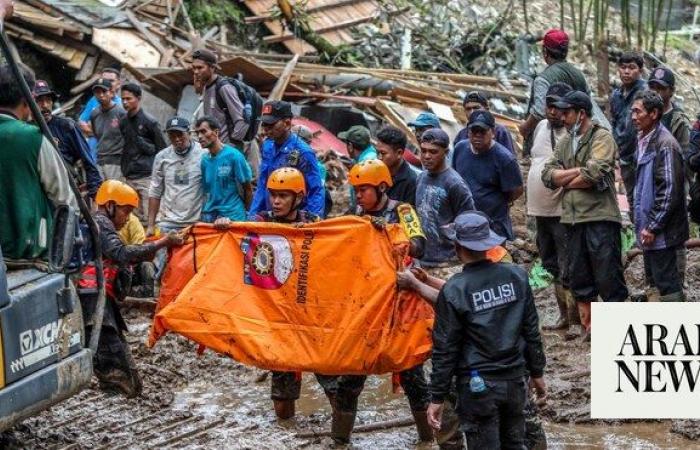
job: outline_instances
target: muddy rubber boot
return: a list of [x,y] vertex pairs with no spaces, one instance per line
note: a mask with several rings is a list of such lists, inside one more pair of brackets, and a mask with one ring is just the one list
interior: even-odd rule
[[646,300],[648,302],[659,302],[660,300],[660,294],[659,290],[655,287],[650,287],[646,289],[645,288]]
[[662,302],[685,302],[686,300],[685,296],[683,292],[677,292],[673,293],[662,296],[659,297],[659,301]]
[[339,411],[332,415],[331,437],[336,444],[344,445],[349,443],[355,420],[356,412],[345,412]]
[[591,336],[591,302],[578,302],[578,309],[584,331],[581,337],[581,342],[590,342]]
[[677,266],[683,288],[683,289],[687,289],[688,287],[686,283],[687,254],[687,249],[682,245],[676,252]]
[[558,308],[559,308],[559,317],[557,321],[552,325],[542,326],[543,330],[551,331],[558,330],[565,330],[569,328],[569,322],[567,305],[565,293],[563,286],[559,284],[555,284],[555,296]]
[[283,420],[291,419],[295,414],[295,400],[273,400],[274,407],[275,413],[278,419]]
[[114,368],[102,373],[98,377],[100,389],[108,391],[116,391],[128,398],[136,398],[140,393],[140,387],[141,389],[140,379],[134,380],[131,374],[120,368]]
[[578,310],[577,303],[573,297],[573,295],[570,290],[566,289],[562,289],[566,300],[567,308],[567,314],[569,321],[569,326],[581,325],[580,315]]
[[417,411],[411,410],[414,419],[420,441],[425,442],[432,442],[434,438],[433,431],[431,427],[428,422],[427,415],[427,411]]

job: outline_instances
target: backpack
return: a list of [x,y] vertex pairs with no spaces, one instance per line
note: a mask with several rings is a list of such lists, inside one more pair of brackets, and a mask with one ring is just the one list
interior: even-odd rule
[[216,99],[217,105],[225,114],[228,128],[232,133],[233,127],[227,105],[220,92],[221,88],[228,84],[233,85],[241,102],[244,106],[242,114],[245,120],[248,124],[248,129],[243,141],[250,141],[254,139],[258,131],[263,104],[263,100],[256,90],[238,78],[236,78],[219,75],[216,81]]

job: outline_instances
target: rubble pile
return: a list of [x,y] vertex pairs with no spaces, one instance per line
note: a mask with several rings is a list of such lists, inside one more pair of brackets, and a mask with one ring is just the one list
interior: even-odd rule
[[[432,1],[418,0],[411,10],[407,28],[386,26],[386,22],[358,26],[356,34],[359,43],[352,48],[356,58],[371,67],[402,67],[403,46],[407,46],[413,68],[426,71],[468,73],[506,78],[514,76],[515,56],[514,51],[516,38],[523,33],[510,25],[514,16],[512,6],[501,10],[491,6],[484,7],[464,0],[446,0]],[[406,38],[406,30],[410,30],[410,38]]]

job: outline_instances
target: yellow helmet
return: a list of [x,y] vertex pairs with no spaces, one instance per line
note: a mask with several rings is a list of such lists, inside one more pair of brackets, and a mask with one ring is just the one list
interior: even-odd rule
[[375,159],[371,159],[354,165],[349,172],[348,179],[352,186],[369,185],[377,187],[382,183],[386,183],[388,187],[392,187],[393,183],[389,169],[381,160]]
[[111,201],[115,202],[118,206],[124,206],[128,205],[137,208],[139,204],[139,197],[137,193],[133,188],[122,182],[114,179],[110,179],[103,182],[99,188],[96,195],[96,203],[101,206]]
[[291,191],[297,194],[299,193],[306,194],[306,187],[303,174],[296,168],[285,167],[277,169],[270,174],[267,181],[267,190],[282,190]]

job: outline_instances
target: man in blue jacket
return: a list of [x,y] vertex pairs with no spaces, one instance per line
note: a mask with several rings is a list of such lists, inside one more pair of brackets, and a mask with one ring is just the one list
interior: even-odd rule
[[95,158],[92,153],[76,122],[68,118],[53,115],[54,104],[58,96],[45,80],[37,80],[33,92],[35,100],[56,142],[58,148],[65,162],[76,174],[80,173],[78,163],[82,166],[85,177],[77,177],[82,181],[86,181],[89,197],[94,198],[102,182],[102,178],[99,172]]
[[684,301],[681,278],[677,268],[677,251],[689,237],[689,229],[686,209],[683,159],[680,146],[669,130],[661,122],[664,109],[664,102],[660,95],[652,91],[645,91],[637,94],[631,109],[632,119],[639,132],[637,142],[637,173],[634,194],[635,227],[638,241],[643,252],[645,272],[649,285],[659,290],[660,301]]
[[248,216],[253,217],[261,211],[269,211],[271,207],[266,186],[268,177],[274,170],[284,167],[290,167],[298,169],[304,176],[307,189],[307,196],[305,204],[300,206],[318,216],[325,217],[325,192],[315,153],[307,143],[296,134],[291,132],[291,120],[293,116],[290,103],[283,101],[272,101],[265,104],[262,111],[261,124],[263,132],[266,137],[262,147],[262,160],[260,165],[257,186]]

